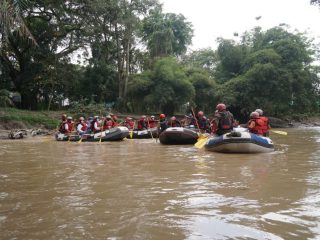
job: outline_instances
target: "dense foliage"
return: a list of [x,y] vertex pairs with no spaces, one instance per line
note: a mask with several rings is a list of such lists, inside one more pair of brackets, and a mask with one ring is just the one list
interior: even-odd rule
[[[319,112],[319,68],[316,64],[318,47],[302,33],[290,31],[286,24],[263,31],[258,27],[245,33],[236,39],[218,39],[218,49],[203,49],[187,52],[188,47],[191,43],[193,32],[191,23],[181,14],[165,13],[157,0],[78,0],[72,1],[52,0],[3,0],[0,4],[0,93],[1,105],[16,105],[25,109],[56,109],[69,101],[72,106],[101,103],[114,107],[121,111],[142,112],[157,112],[161,111],[171,114],[178,111],[183,111],[189,106],[209,112],[213,111],[216,104],[222,101],[226,103],[235,114],[245,116],[257,107],[263,108],[268,115],[280,116],[299,113],[310,113]],[[21,102],[13,101],[10,97],[13,93],[20,96]],[[320,1],[310,1],[318,5]]]

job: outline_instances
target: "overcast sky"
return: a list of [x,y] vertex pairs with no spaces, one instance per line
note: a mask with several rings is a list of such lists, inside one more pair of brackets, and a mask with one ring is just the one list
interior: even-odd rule
[[[230,38],[235,38],[232,34],[236,32],[240,35],[245,31],[250,30],[256,26],[260,26],[265,30],[283,23],[289,24],[292,30],[296,29],[302,32],[306,31],[316,37],[318,43],[320,40],[320,9],[316,6],[310,5],[310,0],[160,0],[163,4],[163,8],[164,12],[180,13],[184,15],[188,21],[192,23],[194,30],[193,44],[190,49],[196,49],[210,47],[215,49],[217,45],[215,41],[217,37]],[[255,19],[261,15],[260,21]]]

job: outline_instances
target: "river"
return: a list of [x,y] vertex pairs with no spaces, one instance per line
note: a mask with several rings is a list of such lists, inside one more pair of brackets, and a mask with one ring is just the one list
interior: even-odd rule
[[164,146],[152,139],[140,140],[127,140],[120,142],[88,143],[57,142],[51,137],[38,137],[22,140],[4,140],[0,142],[0,239],[108,239],[112,240],[125,239],[297,239],[320,239],[320,128],[287,129],[288,136],[271,134],[277,150],[273,153],[259,154],[225,154],[209,152],[189,145],[177,146]]

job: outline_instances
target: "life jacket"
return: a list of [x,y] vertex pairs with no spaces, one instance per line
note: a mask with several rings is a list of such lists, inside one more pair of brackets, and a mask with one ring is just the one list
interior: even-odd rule
[[204,117],[198,119],[198,124],[200,129],[205,130],[208,128],[207,121],[206,117],[202,116]]
[[148,129],[147,128],[145,119],[140,119],[138,122],[138,127],[137,125],[138,130]]
[[111,126],[111,128],[117,127],[118,125],[119,124],[115,121],[112,121]]
[[124,125],[126,127],[131,130],[132,129],[134,128],[134,122],[130,120],[125,120]]
[[168,123],[166,119],[162,119],[161,121],[160,119],[160,132],[162,132],[168,128]]
[[260,124],[263,135],[266,135],[268,133],[269,127],[269,119],[266,117],[262,117],[264,116],[260,117],[259,121],[259,125]]
[[64,131],[69,133],[72,132],[74,129],[74,122],[70,122],[66,121],[68,122],[64,123],[68,125],[68,130],[64,129],[66,130]]
[[[83,123],[79,123],[78,126],[81,125],[81,126],[80,130],[83,131],[83,132],[87,130],[87,125],[85,123],[81,124]],[[77,128],[78,128],[78,127],[77,126]]]
[[95,123],[97,123],[97,127],[100,127],[99,121],[95,120],[94,119],[91,123],[91,126],[90,127],[92,132],[95,133],[98,131],[100,131],[95,128]]
[[223,112],[219,112],[219,118],[218,129],[223,130],[229,130],[233,128],[233,118],[232,114],[228,111],[221,111]]
[[66,121],[62,121],[59,126],[59,132],[64,133],[66,133],[66,131],[65,127]]
[[149,123],[149,128],[155,128],[157,126],[157,122],[154,120],[150,119],[148,123]]
[[113,123],[115,123],[111,120],[105,120],[103,125],[103,129],[111,129],[113,127]]
[[255,118],[250,120],[248,125],[250,126],[250,124],[253,120],[255,123],[255,124],[254,128],[250,128],[250,132],[258,135],[263,135],[263,127],[264,126],[260,125],[264,123],[262,122],[260,116],[259,118]]

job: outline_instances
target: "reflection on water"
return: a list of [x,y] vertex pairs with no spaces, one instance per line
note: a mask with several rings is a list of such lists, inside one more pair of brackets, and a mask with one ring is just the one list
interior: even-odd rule
[[1,239],[320,239],[320,146],[320,128],[310,129],[290,129],[288,136],[271,135],[277,147],[275,152],[264,154],[219,154],[197,149],[192,146],[164,146],[151,139],[141,140],[126,140],[122,142],[88,143],[55,142],[50,138],[36,138],[19,141],[1,141],[0,146],[0,227]]

